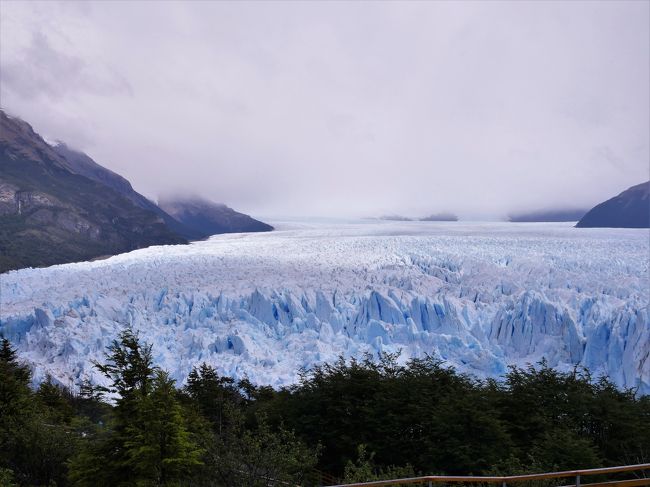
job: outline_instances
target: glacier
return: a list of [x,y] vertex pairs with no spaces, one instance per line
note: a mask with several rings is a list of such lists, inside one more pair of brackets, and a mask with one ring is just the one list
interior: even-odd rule
[[92,360],[103,361],[106,346],[126,327],[133,327],[153,348],[155,361],[181,383],[198,362],[213,364],[222,374],[276,387],[296,383],[302,369],[337,359],[400,352],[400,360],[432,354],[460,371],[483,377],[501,377],[512,364],[522,366],[544,360],[561,371],[584,365],[596,376],[607,375],[618,385],[650,395],[650,233],[643,229],[578,229],[566,223],[387,222],[369,221],[271,222],[278,229],[272,233],[219,235],[188,245],[150,247],[102,260],[14,271],[0,275],[0,334],[11,340],[22,358],[32,366],[36,383],[48,374],[64,385],[75,387],[83,377],[99,384],[104,380],[92,366]]

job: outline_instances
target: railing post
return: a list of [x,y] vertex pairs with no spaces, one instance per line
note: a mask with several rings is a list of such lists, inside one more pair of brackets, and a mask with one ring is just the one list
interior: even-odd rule
[[507,484],[505,480],[502,482],[502,487],[507,487]]
[[581,483],[580,482],[581,478],[580,480],[580,475],[578,475],[580,474],[576,475],[576,487],[580,487]]
[[428,487],[432,487],[433,484],[431,480],[429,480],[428,483]]

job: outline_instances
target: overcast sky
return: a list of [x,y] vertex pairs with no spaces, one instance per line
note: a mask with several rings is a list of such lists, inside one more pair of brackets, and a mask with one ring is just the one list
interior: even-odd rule
[[495,2],[206,2],[15,2],[1,1],[0,90],[2,108],[26,120],[48,139],[61,139],[129,179],[137,190],[151,198],[167,192],[191,191],[259,216],[371,216],[393,212],[416,216],[447,210],[468,218],[499,216],[515,210],[590,206],[650,177],[649,1]]

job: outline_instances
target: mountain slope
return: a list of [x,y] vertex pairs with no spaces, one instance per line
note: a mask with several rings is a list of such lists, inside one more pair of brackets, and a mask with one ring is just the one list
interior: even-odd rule
[[165,211],[186,226],[205,237],[216,234],[224,233],[257,232],[272,231],[273,227],[234,210],[223,204],[219,204],[197,197],[188,197],[184,198],[164,198],[159,200],[159,206]]
[[575,226],[584,228],[595,227],[626,228],[650,228],[650,181],[629,188],[618,195],[592,208]]
[[[68,167],[74,172],[111,188],[123,195],[127,195],[134,191],[130,183],[127,179],[112,171],[100,165],[84,153],[73,149],[62,142],[58,141],[56,145],[51,147],[54,151],[67,161]],[[138,195],[145,199],[142,195]]]
[[129,181],[120,175],[98,164],[86,154],[68,147],[65,143],[60,142],[52,148],[65,159],[68,165],[74,172],[111,188],[124,196],[133,203],[141,208],[151,211],[158,215],[172,231],[187,239],[198,239],[204,236],[200,233],[189,228],[168,214],[153,202],[141,194],[135,191]]
[[187,241],[168,228],[162,218],[151,211],[139,207],[113,189],[76,172],[73,164],[54,150],[25,122],[0,111],[0,272],[27,266],[43,266],[88,259],[127,251],[151,245],[182,243]]

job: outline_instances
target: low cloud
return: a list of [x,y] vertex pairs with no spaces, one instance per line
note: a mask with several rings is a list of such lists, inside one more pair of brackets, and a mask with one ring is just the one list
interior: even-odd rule
[[137,189],[149,196],[178,191],[195,192],[257,215],[319,215],[368,216],[397,213],[418,216],[449,210],[467,218],[499,216],[536,208],[587,207],[649,177],[649,51],[648,2],[596,2],[237,2],[87,2],[3,3],[0,56],[0,92],[3,107],[27,120],[50,139],[61,139],[88,152],[94,159],[129,178]]

